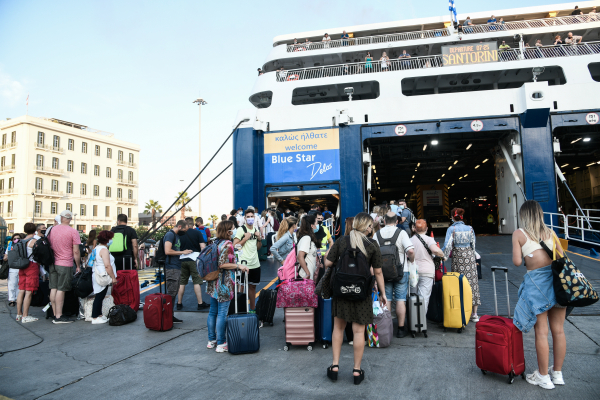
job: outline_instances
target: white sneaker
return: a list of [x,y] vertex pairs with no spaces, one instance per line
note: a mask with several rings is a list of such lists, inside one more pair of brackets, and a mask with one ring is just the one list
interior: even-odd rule
[[228,350],[227,343],[223,343],[222,345],[217,345],[216,352],[219,353],[228,352]]
[[211,349],[215,348],[216,344],[217,346],[217,342],[216,340],[214,341],[209,341],[208,340],[207,349]]
[[16,317],[16,321],[19,322],[21,321],[23,316],[21,315],[17,315]]
[[25,316],[27,317],[23,317],[21,320],[22,323],[26,323],[38,321],[38,318],[37,318],[30,316]]
[[526,381],[531,384],[539,386],[545,389],[554,389],[555,387],[549,375],[541,375],[538,370],[535,370],[534,373],[526,375]]
[[476,314],[472,314],[470,318],[471,321],[474,322],[478,322],[479,320],[479,316]]
[[553,366],[551,366],[549,370],[549,374],[554,385],[565,385],[565,383],[561,371],[555,371],[553,370]]
[[96,318],[92,318],[92,324],[103,324],[108,322],[108,319],[107,319],[102,316]]
[[348,344],[351,346],[353,346],[353,341],[349,341]]

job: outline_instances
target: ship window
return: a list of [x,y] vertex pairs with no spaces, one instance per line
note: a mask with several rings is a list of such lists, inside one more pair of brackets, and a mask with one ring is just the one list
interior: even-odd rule
[[[406,96],[414,96],[449,93],[510,89],[519,88],[526,82],[533,82],[532,68],[521,68],[519,69],[499,70],[472,72],[460,74],[436,75],[404,78],[402,81],[402,93]],[[563,85],[567,82],[562,68],[558,66],[545,66],[545,72],[537,78],[539,82],[547,81],[549,86],[558,85]],[[600,82],[600,63],[597,63],[598,79]],[[592,68],[590,64],[590,72]]]
[[594,81],[600,82],[600,63],[598,62],[594,63],[592,63],[588,64],[588,68],[590,72],[591,76]]
[[249,98],[249,101],[257,108],[267,108],[271,105],[272,99],[273,94],[272,91],[266,91],[262,92],[256,93]]
[[356,82],[315,86],[295,88],[292,97],[292,105],[302,105],[320,103],[338,102],[349,101],[349,96],[345,92],[345,88],[353,87],[352,101],[376,99],[380,96],[379,82],[375,81],[367,81],[363,82]]

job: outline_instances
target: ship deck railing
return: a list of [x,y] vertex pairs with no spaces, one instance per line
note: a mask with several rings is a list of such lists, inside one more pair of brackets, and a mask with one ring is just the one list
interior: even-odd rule
[[[276,81],[283,82],[331,77],[371,73],[378,73],[394,71],[443,67],[442,55],[413,57],[389,60],[384,65],[382,61],[378,61],[352,63],[296,69],[276,72]],[[568,44],[538,47],[519,49],[509,49],[502,51],[498,51],[498,62],[506,62],[527,60],[565,57],[600,54],[600,41],[577,44]]]
[[[428,39],[451,36],[453,32],[450,28],[441,28],[437,29],[395,33],[371,36],[367,36],[345,39],[340,39],[325,41],[293,44],[287,45],[287,52],[296,52],[325,49],[338,48],[349,46],[382,43],[423,39]],[[462,34],[466,35],[484,33],[492,33],[548,27],[555,27],[600,21],[600,14],[587,14],[585,15],[579,15],[507,22],[503,23],[472,25],[464,26]]]

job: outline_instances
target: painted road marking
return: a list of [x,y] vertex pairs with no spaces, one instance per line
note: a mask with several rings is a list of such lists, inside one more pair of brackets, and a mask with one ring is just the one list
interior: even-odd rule
[[574,252],[567,250],[566,251],[566,252],[583,257],[596,261],[600,261],[599,259],[584,255]]

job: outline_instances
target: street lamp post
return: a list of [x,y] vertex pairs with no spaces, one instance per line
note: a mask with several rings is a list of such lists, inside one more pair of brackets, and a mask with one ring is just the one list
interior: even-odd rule
[[36,224],[35,223],[35,207],[36,203],[35,198],[35,192],[30,193],[32,194],[34,202],[34,204],[32,216],[32,223]]
[[[199,161],[199,172],[202,168],[201,155],[202,146],[201,135],[201,106],[206,104],[208,103],[204,100],[200,98],[199,98],[192,102],[195,104],[198,104],[199,114],[199,151],[198,155]],[[198,200],[199,201],[198,214],[201,218],[202,214],[201,195],[200,193]],[[201,177],[198,178],[199,190],[202,190]]]

